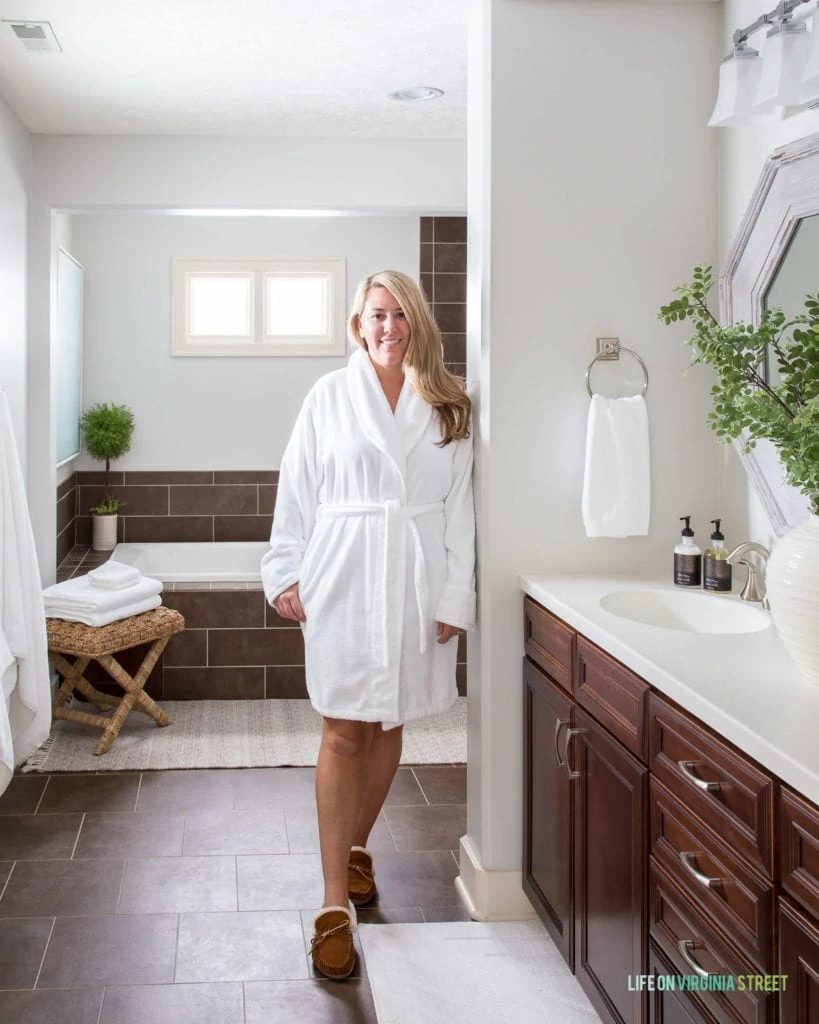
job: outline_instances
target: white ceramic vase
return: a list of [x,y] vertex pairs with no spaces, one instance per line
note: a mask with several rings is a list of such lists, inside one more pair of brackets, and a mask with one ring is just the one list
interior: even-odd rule
[[767,591],[772,617],[786,649],[805,680],[819,686],[819,515],[812,515],[805,523],[794,529],[777,543],[768,561],[766,572]]
[[117,526],[118,514],[104,515],[92,514],[92,550],[97,551],[111,551],[117,546]]

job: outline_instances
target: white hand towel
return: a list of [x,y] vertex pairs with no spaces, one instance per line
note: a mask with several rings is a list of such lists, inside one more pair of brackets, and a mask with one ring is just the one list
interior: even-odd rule
[[87,574],[90,582],[95,586],[113,590],[121,589],[132,586],[140,579],[141,575],[137,568],[113,560],[109,560]]
[[650,464],[647,408],[643,396],[611,399],[595,394],[590,403],[586,441],[586,455],[582,502],[582,515],[588,537],[622,537],[648,534],[650,511]]
[[148,577],[143,577],[131,587],[121,590],[109,590],[94,586],[89,580],[87,575],[82,575],[47,588],[43,591],[46,614],[50,615],[54,606],[64,609],[69,608],[79,613],[94,614],[124,607],[161,593],[163,588],[162,582]]
[[66,605],[62,608],[47,610],[47,617],[79,622],[89,626],[98,627],[152,610],[161,605],[162,601],[160,595],[154,595],[137,601],[127,605],[96,612],[90,612],[78,611],[74,605]]

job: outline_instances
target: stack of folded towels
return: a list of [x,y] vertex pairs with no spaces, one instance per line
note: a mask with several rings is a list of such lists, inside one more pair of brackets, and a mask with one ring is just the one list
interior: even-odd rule
[[142,576],[136,568],[110,560],[85,575],[56,584],[43,591],[46,617],[80,622],[90,626],[101,626],[152,610],[161,604],[162,583],[158,580]]

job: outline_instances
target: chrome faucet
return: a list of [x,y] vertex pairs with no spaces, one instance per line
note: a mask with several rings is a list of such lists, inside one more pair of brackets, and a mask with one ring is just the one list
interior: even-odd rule
[[745,542],[733,549],[727,557],[727,561],[731,564],[745,565],[748,570],[747,578],[740,596],[741,600],[759,602],[763,608],[768,609],[769,605],[766,595],[764,578],[760,584],[758,577],[759,569],[743,556],[752,553],[757,553],[765,563],[770,556],[770,551],[764,546],[755,542]]

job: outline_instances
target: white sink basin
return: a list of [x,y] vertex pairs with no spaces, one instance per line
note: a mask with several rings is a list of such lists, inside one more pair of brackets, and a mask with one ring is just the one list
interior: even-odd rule
[[770,627],[772,623],[769,614],[758,606],[743,602],[736,596],[709,594],[698,592],[675,591],[658,589],[626,589],[609,592],[600,599],[601,608],[621,618],[652,626],[696,633],[721,634],[734,634],[760,631]]

